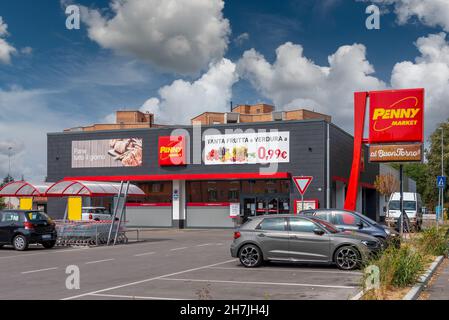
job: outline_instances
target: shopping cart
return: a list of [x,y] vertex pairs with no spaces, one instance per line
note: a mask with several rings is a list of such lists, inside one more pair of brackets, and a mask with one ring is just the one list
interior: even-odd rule
[[123,226],[118,227],[118,223],[114,223],[111,231],[111,225],[112,221],[56,221],[57,239],[56,245],[61,246],[94,246],[107,245],[110,230],[112,242],[117,235],[116,244],[121,244],[128,243],[128,239],[126,235],[126,228]]

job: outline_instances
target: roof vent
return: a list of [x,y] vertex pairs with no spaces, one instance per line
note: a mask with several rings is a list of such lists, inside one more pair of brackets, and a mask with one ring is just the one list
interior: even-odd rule
[[282,111],[276,111],[272,112],[272,117],[273,121],[280,121],[284,120],[284,112]]

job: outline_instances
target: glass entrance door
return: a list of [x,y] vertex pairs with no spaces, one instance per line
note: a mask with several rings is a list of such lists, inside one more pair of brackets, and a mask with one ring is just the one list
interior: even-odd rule
[[288,195],[280,194],[268,195],[242,195],[243,214],[245,217],[271,214],[290,213],[289,201],[290,202]]

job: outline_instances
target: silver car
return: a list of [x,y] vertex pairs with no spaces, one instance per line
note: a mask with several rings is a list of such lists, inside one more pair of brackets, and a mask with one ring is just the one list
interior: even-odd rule
[[273,216],[260,216],[252,218],[234,232],[234,240],[231,246],[231,256],[239,259],[244,267],[258,267],[265,261],[281,261],[311,263],[319,263],[336,264],[339,269],[348,270],[359,268],[370,255],[381,250],[381,244],[375,237],[353,232],[341,232],[330,223],[316,218],[292,215],[277,215]]

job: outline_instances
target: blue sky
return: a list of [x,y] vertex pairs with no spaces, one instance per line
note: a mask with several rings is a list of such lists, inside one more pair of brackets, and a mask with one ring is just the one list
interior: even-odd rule
[[[167,111],[171,111],[178,95],[186,94],[185,98],[194,105],[179,122],[186,122],[190,115],[209,110],[221,110],[232,100],[234,104],[261,102],[274,103],[279,108],[311,106],[315,110],[332,114],[336,123],[349,131],[353,130],[350,116],[352,91],[394,86],[419,85],[416,75],[417,69],[431,70],[434,63],[449,63],[442,58],[424,57],[425,63],[414,60],[422,55],[418,49],[417,40],[432,34],[441,36],[422,40],[422,48],[434,45],[440,50],[448,44],[441,33],[449,30],[449,23],[443,9],[425,12],[404,12],[410,16],[406,21],[398,21],[398,16],[406,10],[401,5],[401,0],[395,0],[396,4],[384,5],[387,1],[377,0],[383,11],[380,30],[367,30],[365,9],[372,2],[345,0],[288,0],[284,1],[230,0],[224,2],[224,9],[214,13],[227,33],[219,35],[210,44],[227,44],[226,48],[218,49],[202,60],[199,67],[187,66],[188,73],[178,64],[171,66],[172,61],[165,61],[154,52],[147,55],[145,46],[127,50],[125,41],[114,43],[115,36],[122,35],[137,27],[130,22],[124,22],[115,29],[103,28],[105,32],[115,33],[114,38],[103,35],[92,36],[89,32],[97,30],[99,25],[84,17],[80,30],[66,30],[64,7],[72,2],[84,7],[91,19],[93,11],[106,20],[114,19],[117,13],[109,8],[110,1],[7,0],[0,2],[0,15],[7,26],[7,34],[0,37],[15,49],[8,64],[0,62],[0,129],[0,176],[6,175],[5,148],[13,144],[16,159],[13,174],[18,178],[22,174],[40,181],[44,178],[46,169],[46,132],[104,121],[117,109],[130,108],[160,112],[161,122],[167,119]],[[282,50],[287,57],[298,52],[298,45],[302,46],[305,66],[291,66],[295,71],[292,82],[286,78],[277,79],[278,74],[289,70],[282,69],[282,58],[276,58],[276,49],[291,41],[292,47],[284,46]],[[197,17],[193,16],[160,29],[171,33],[188,28]],[[343,48],[335,59],[339,65],[329,77],[324,69],[329,67],[328,57],[343,46],[353,46],[348,54]],[[444,91],[448,84],[444,74],[441,79],[430,78],[423,86],[431,82],[430,93]],[[215,85],[217,105],[198,105],[212,100],[208,96],[201,96],[211,81]],[[347,76],[342,66],[347,63],[347,71],[352,73],[350,60],[361,56],[367,65]],[[152,9],[139,17],[144,21],[148,15],[157,18],[158,0],[147,0]],[[332,105],[333,99],[320,99],[331,86],[333,96],[340,93],[346,97],[335,102],[335,109]],[[434,116],[428,119],[441,119],[441,111],[447,119],[449,112],[442,106],[434,107]],[[142,42],[147,41],[145,31],[139,30],[129,36],[141,37]],[[212,65],[224,57],[230,63],[213,69]],[[308,66],[317,74],[312,82],[303,82],[309,77]],[[430,120],[425,129],[427,134],[436,126],[436,120]],[[323,90],[323,94],[309,95],[310,87]],[[262,71],[256,68],[267,64],[276,71]],[[435,105],[442,101],[438,96],[430,96]],[[409,61],[411,65],[397,66],[402,61]],[[438,8],[435,0],[429,0],[430,5]],[[205,36],[216,36],[201,29]],[[202,14],[207,16],[212,10],[205,10]],[[224,20],[228,20],[229,28],[225,26]],[[205,74],[210,76],[198,82]],[[280,89],[276,83],[285,83]],[[364,45],[364,50],[354,44]],[[371,65],[375,70],[367,71]],[[159,90],[165,86],[164,94]]]

